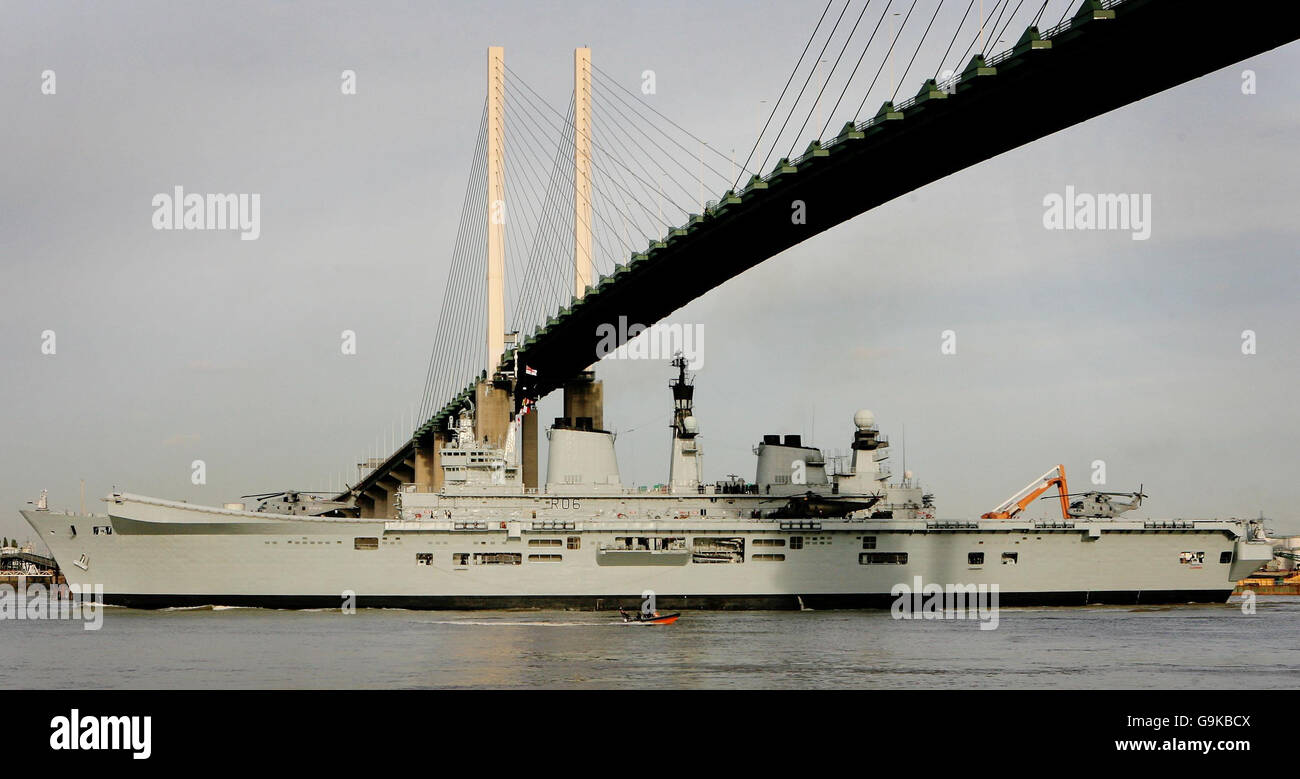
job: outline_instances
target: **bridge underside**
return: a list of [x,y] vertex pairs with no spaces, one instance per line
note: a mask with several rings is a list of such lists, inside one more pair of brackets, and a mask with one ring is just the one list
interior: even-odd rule
[[[741,192],[739,200],[686,229],[577,302],[567,314],[521,347],[520,362],[538,370],[526,393],[541,397],[596,361],[597,327],[626,315],[628,322],[650,325],[744,271],[794,245],[910,191],[1062,129],[1155,94],[1300,37],[1300,14],[1294,4],[1192,0],[1131,0],[1115,8],[1115,18],[1089,21],[1054,37],[1050,49],[1024,50],[997,64],[996,74],[966,79],[947,99],[931,99],[906,109],[902,118],[867,130],[866,137],[842,140],[828,147],[828,155],[799,161],[797,171],[770,183],[768,188]],[[792,224],[792,201],[806,203],[807,224]],[[870,246],[863,246],[860,259],[870,259]],[[1170,52],[1182,49],[1182,57],[1170,59]],[[1080,151],[1104,155],[1105,148]]]
[[[616,324],[620,316],[646,327],[770,257],[892,199],[1025,144],[1300,38],[1300,6],[1252,1],[1228,3],[1205,0],[1129,0],[1115,7],[1113,18],[1079,19],[1068,30],[1055,32],[1047,49],[1021,43],[1010,57],[993,59],[996,73],[964,76],[949,96],[922,89],[928,99],[900,105],[893,117],[827,142],[825,150],[795,160],[791,169],[750,186],[630,260],[520,346],[517,365],[535,368],[537,375],[519,375],[514,400],[546,395],[598,361],[602,324]],[[469,387],[418,430],[416,437],[353,490],[368,513],[386,515],[397,483],[416,474],[420,451],[432,451],[450,413],[474,393]],[[791,217],[795,200],[805,203],[806,224],[795,224]],[[508,353],[498,371],[509,373],[516,361]],[[1104,154],[1106,149],[1087,149],[1080,153]],[[870,258],[870,246],[862,247],[862,259]]]

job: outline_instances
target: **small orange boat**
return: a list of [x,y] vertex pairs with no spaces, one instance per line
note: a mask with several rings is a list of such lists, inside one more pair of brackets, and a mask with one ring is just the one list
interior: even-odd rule
[[680,613],[660,614],[659,612],[655,612],[650,616],[639,611],[632,615],[620,607],[620,613],[623,619],[624,624],[648,624],[663,625],[675,623],[680,618]]

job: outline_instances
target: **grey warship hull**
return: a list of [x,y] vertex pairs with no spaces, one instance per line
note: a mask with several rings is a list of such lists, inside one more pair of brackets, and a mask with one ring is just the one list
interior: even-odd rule
[[[541,498],[536,509],[484,509],[475,515],[499,520],[427,521],[342,520],[272,516],[120,495],[106,517],[28,511],[23,513],[49,546],[72,585],[102,585],[107,603],[139,608],[216,605],[288,608],[388,607],[418,609],[501,609],[524,608],[611,609],[634,606],[653,592],[660,609],[780,609],[887,608],[896,601],[899,584],[981,585],[996,588],[1001,606],[1189,603],[1226,602],[1236,582],[1272,555],[1269,545],[1248,541],[1237,521],[1154,522],[1133,520],[1057,523],[1004,521],[864,520],[820,521],[659,519],[634,521],[556,520]],[[672,547],[656,551],[628,549],[632,545]]]

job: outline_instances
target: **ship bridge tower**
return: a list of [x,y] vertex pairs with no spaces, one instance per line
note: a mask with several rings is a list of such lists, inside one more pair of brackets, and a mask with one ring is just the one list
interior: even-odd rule
[[680,354],[671,362],[678,370],[678,376],[670,382],[674,403],[674,415],[672,425],[672,445],[669,474],[669,488],[672,493],[699,493],[702,482],[702,451],[698,438],[698,423],[693,413],[693,394],[694,388],[691,378],[686,375],[686,358]]
[[892,475],[884,461],[889,458],[889,440],[881,435],[873,413],[865,408],[855,413],[853,419],[855,430],[851,447],[852,453],[848,473],[839,475],[837,481],[840,493],[859,494],[870,494],[883,491]]

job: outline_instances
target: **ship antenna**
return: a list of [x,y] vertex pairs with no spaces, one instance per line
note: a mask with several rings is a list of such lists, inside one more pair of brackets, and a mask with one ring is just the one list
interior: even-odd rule
[[904,482],[906,480],[907,469],[906,464],[905,428],[905,423],[900,423],[901,428],[900,435],[900,452],[902,461],[903,475]]

